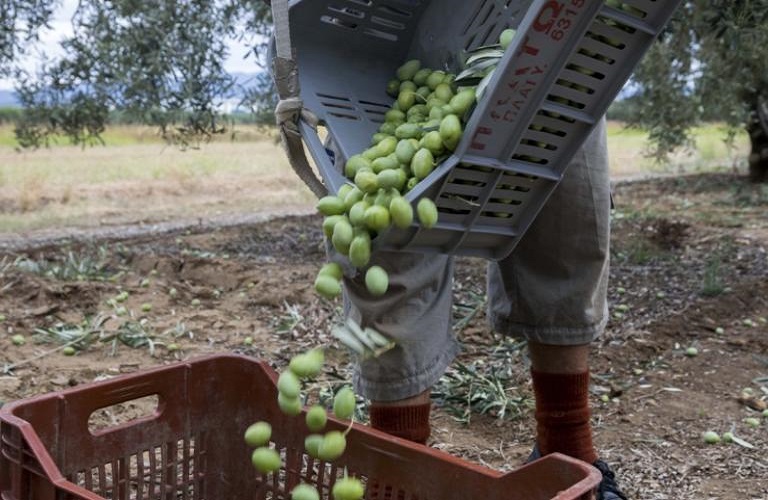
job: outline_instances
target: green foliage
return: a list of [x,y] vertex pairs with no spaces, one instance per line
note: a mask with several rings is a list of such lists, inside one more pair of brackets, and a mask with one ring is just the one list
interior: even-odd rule
[[21,118],[22,112],[20,108],[10,107],[0,107],[0,124],[6,124],[13,123],[17,121]]
[[275,124],[274,110],[278,100],[275,86],[271,77],[268,73],[264,72],[259,74],[254,83],[248,90],[243,101],[244,104],[253,111],[254,119],[254,123],[259,124]]
[[21,271],[42,276],[47,278],[65,281],[83,281],[87,280],[104,281],[114,274],[114,270],[109,265],[110,256],[109,249],[105,247],[100,247],[87,251],[74,252],[70,250],[58,256],[52,260],[42,259],[36,260],[28,258],[20,258],[16,260],[15,267]]
[[[265,66],[265,48],[271,28],[271,12],[266,3],[256,0],[202,0],[153,2],[149,0],[80,0],[73,19],[73,35],[63,41],[64,57],[50,62],[38,73],[28,74],[13,64],[23,57],[60,2],[56,0],[4,0],[0,15],[0,76],[14,75],[25,113],[18,122],[16,136],[21,147],[35,147],[47,144],[51,138],[63,134],[76,143],[98,143],[110,114],[119,113],[123,121],[156,125],[167,140],[186,144],[226,132],[227,126],[215,103],[234,94],[234,81],[223,69],[228,40],[244,40],[253,46],[253,65]],[[637,93],[633,98],[610,109],[613,116],[648,131],[653,145],[652,155],[660,160],[680,145],[691,144],[690,129],[703,119],[716,119],[736,128],[753,121],[759,95],[765,98],[768,81],[768,0],[688,0],[679,7],[675,16],[639,66],[633,78]],[[271,124],[275,95],[271,79],[265,73],[248,84],[245,102],[254,112],[254,121]]]
[[639,100],[637,96],[632,96],[630,97],[614,101],[606,112],[606,118],[609,120],[623,122],[629,122],[632,120],[633,116],[637,114],[639,104]]
[[690,143],[690,129],[700,121],[707,118],[725,122],[733,129],[745,127],[754,111],[759,96],[768,97],[768,0],[692,0],[683,3],[668,26],[648,53],[634,75],[634,81],[640,89],[637,95],[638,108],[632,115],[631,123],[649,131],[655,157],[661,159],[676,148]]
[[13,72],[13,61],[26,54],[30,43],[38,39],[40,28],[46,25],[51,18],[53,10],[58,2],[54,0],[4,0],[0,5],[0,77],[10,76]]
[[721,263],[721,259],[719,255],[713,255],[707,262],[704,271],[700,293],[704,296],[710,297],[722,294],[725,289],[725,287],[722,281],[720,267]]
[[[260,64],[271,22],[269,7],[262,2],[245,0],[185,1],[116,0],[108,2],[86,0],[79,2],[73,20],[73,35],[63,41],[64,57],[53,61],[35,75],[16,70],[20,101],[26,110],[17,126],[16,134],[20,147],[36,147],[47,144],[55,135],[64,134],[74,143],[98,143],[111,111],[118,111],[127,120],[157,126],[167,140],[185,145],[227,130],[216,104],[234,95],[235,80],[222,68],[228,53],[227,40],[240,39],[253,46],[254,66]],[[24,4],[19,0],[11,0],[11,4]]]

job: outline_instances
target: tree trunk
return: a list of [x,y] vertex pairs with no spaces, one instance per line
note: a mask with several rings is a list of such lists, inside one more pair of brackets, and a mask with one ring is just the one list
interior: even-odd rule
[[768,101],[760,99],[758,102],[747,126],[747,131],[751,141],[751,151],[748,159],[749,163],[749,176],[751,181],[757,183],[768,183]]

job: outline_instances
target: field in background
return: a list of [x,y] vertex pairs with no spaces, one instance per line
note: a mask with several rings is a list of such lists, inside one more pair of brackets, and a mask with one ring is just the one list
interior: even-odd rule
[[[18,152],[14,149],[13,131],[10,126],[0,127],[0,234],[68,226],[91,227],[188,219],[192,220],[232,214],[301,212],[311,210],[313,197],[292,172],[272,130],[243,125],[209,143],[184,150],[164,144],[152,128],[123,126],[110,128],[104,136],[106,146],[78,147],[63,144],[36,151]],[[746,135],[737,136],[735,151],[729,151],[723,140],[725,135],[721,127],[712,125],[696,129],[696,150],[678,153],[668,165],[658,165],[643,155],[647,136],[640,131],[627,129],[617,122],[609,125],[609,151],[612,175],[616,179],[656,173],[678,173],[730,170],[736,165],[742,168],[748,145]]]
[[671,156],[668,162],[660,164],[646,155],[648,145],[646,132],[635,129],[630,129],[621,123],[608,122],[608,145],[612,177],[617,178],[647,174],[669,173],[673,174],[706,172],[746,168],[746,157],[749,151],[749,140],[745,132],[737,133],[732,149],[726,143],[726,129],[724,125],[712,124],[696,128],[693,133],[695,146],[689,150],[682,150]]

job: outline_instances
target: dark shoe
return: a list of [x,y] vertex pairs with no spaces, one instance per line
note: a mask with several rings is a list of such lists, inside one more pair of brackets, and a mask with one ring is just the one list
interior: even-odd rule
[[626,495],[621,492],[615,480],[615,474],[606,463],[601,460],[598,460],[592,465],[602,472],[603,479],[598,487],[596,498],[596,500],[628,500]]
[[[597,489],[595,500],[628,500],[625,494],[620,491],[615,479],[615,474],[605,462],[601,460],[597,460],[592,465],[600,471],[603,478]],[[541,458],[541,454],[536,444],[527,460],[527,464],[537,459]]]

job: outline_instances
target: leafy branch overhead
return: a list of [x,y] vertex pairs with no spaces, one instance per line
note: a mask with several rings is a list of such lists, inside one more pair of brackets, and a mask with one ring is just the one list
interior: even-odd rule
[[691,127],[701,120],[725,121],[732,129],[746,128],[750,135],[753,148],[749,160],[753,180],[768,180],[768,132],[765,125],[759,126],[757,119],[759,103],[768,101],[768,0],[721,0],[713,1],[696,0],[683,3],[657,43],[653,45],[634,75],[636,109],[631,123],[649,132],[654,147],[652,153],[661,160],[675,148],[690,142]]
[[[271,11],[265,2],[255,0],[173,1],[157,2],[146,0],[80,0],[72,21],[74,33],[63,41],[64,57],[49,61],[38,74],[25,71],[20,63],[30,56],[34,43],[62,3],[56,0],[4,0],[0,13],[0,77],[14,77],[25,111],[16,136],[21,147],[45,146],[54,136],[64,135],[76,143],[97,143],[111,112],[117,111],[130,120],[159,127],[165,137],[185,144],[225,130],[216,103],[231,96],[236,82],[223,69],[230,40],[242,40],[253,47],[254,65],[265,65],[266,45],[271,28]],[[703,119],[726,122],[731,128],[729,139],[736,128],[747,128],[753,146],[748,158],[752,180],[768,181],[768,8],[768,0],[692,0],[681,4],[673,19],[636,70],[628,90],[632,101],[630,123],[650,132],[652,154],[662,161],[674,149],[690,143],[690,129]],[[496,47],[489,47],[465,61],[465,83],[478,86],[480,96],[502,52]],[[245,102],[269,122],[275,102],[271,79],[264,72],[247,85]],[[635,4],[619,0],[606,0],[606,9],[617,9],[630,16],[641,15]]]
[[265,62],[258,57],[263,53],[271,23],[270,9],[265,3],[240,0],[154,2],[147,0],[118,0],[107,2],[89,0],[80,2],[72,19],[73,34],[62,42],[65,56],[49,63],[36,75],[16,68],[20,100],[27,110],[17,128],[17,139],[21,147],[35,147],[47,144],[53,135],[64,134],[76,143],[98,142],[111,110],[118,110],[134,121],[159,127],[164,137],[181,143],[223,132],[222,120],[216,104],[233,96],[236,83],[222,66],[228,55],[228,43],[233,40],[243,41],[253,47],[254,67]]

